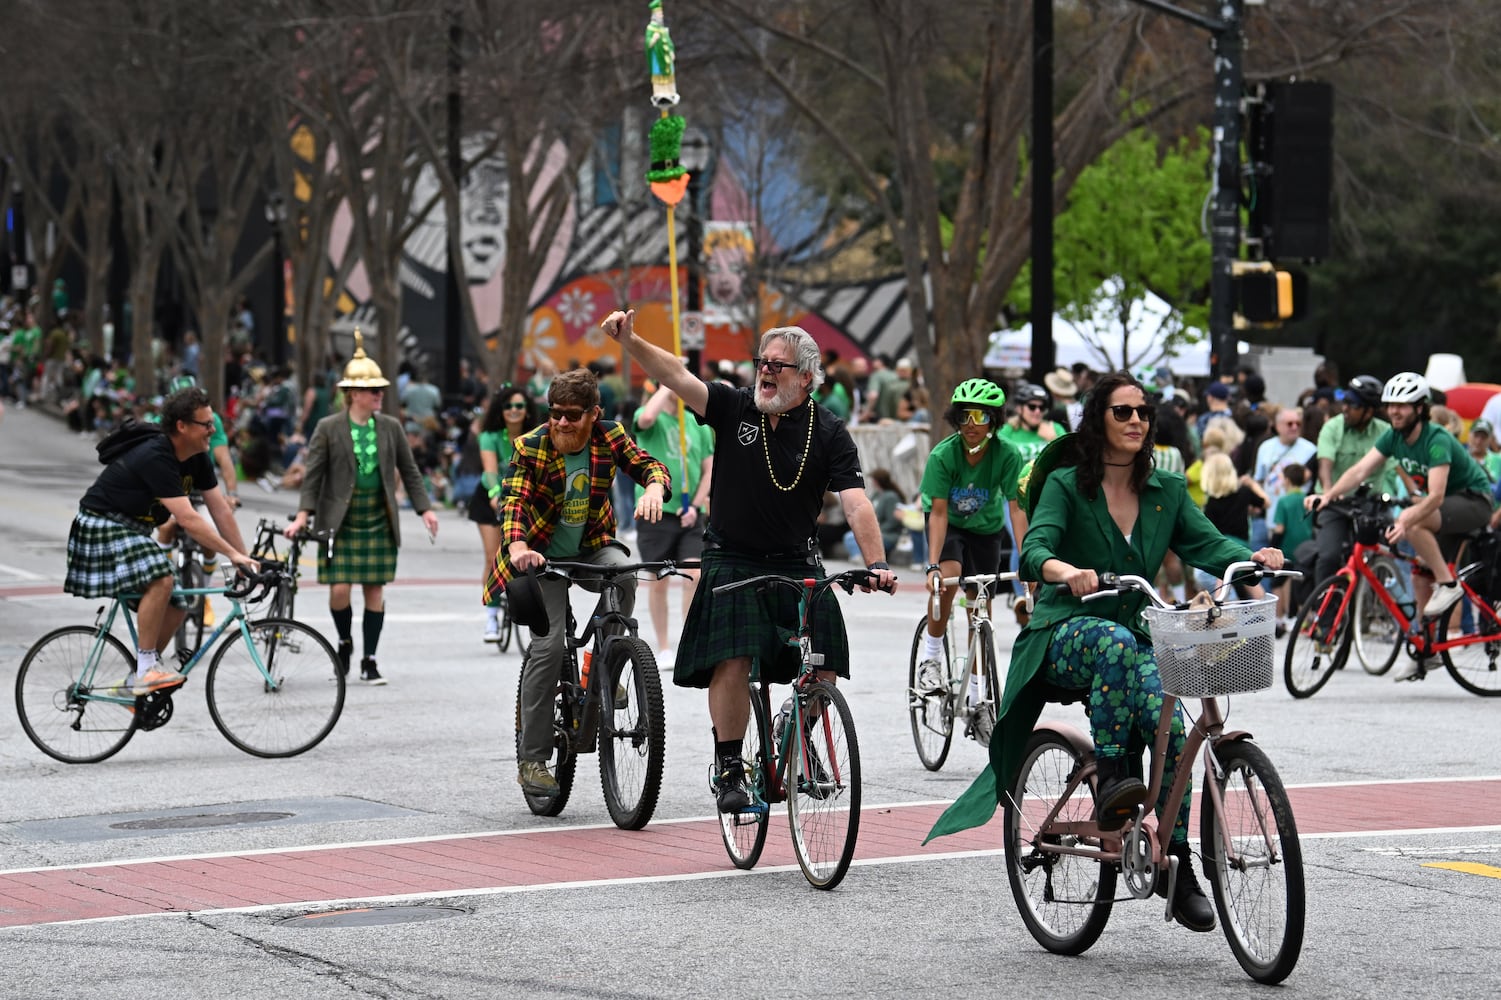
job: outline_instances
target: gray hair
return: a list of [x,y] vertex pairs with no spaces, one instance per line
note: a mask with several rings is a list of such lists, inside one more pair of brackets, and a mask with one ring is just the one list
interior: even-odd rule
[[811,373],[812,379],[808,387],[809,394],[815,393],[824,381],[825,377],[821,361],[821,351],[811,335],[800,327],[790,326],[769,329],[762,335],[759,352],[763,357],[770,342],[774,340],[781,340],[795,353],[798,371]]

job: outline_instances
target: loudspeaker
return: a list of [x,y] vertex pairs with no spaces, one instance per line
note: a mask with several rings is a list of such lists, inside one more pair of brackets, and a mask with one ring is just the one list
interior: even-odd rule
[[1262,103],[1253,106],[1248,137],[1255,181],[1250,210],[1250,235],[1262,239],[1264,259],[1323,258],[1329,253],[1329,204],[1332,181],[1332,153],[1334,94],[1332,85],[1319,82],[1280,82],[1266,84]]

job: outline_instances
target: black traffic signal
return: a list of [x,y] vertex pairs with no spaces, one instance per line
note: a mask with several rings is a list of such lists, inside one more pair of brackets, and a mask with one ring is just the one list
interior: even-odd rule
[[1237,265],[1235,277],[1237,314],[1249,323],[1275,325],[1304,318],[1308,309],[1308,276],[1301,270],[1279,269],[1266,262]]

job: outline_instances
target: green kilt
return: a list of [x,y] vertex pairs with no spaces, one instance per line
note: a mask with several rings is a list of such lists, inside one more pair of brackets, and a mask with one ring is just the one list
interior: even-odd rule
[[[714,587],[763,574],[823,578],[827,575],[820,560],[810,565],[808,557],[762,558],[714,549],[703,552],[701,576],[684,622],[673,678],[677,686],[708,688],[715,665],[728,659],[750,655],[754,660],[752,676],[775,683],[789,683],[800,670],[800,652],[796,640],[799,594],[781,585],[761,593],[750,587],[723,594],[713,594]],[[849,677],[849,646],[841,609],[836,595],[825,591],[812,609],[813,651],[825,654],[822,668]]]
[[[161,548],[151,536],[139,534],[124,525],[87,510],[80,508],[71,527],[67,547],[68,562],[64,586],[65,592],[88,598],[113,598],[121,594],[141,594],[157,579],[174,576],[174,568],[168,550]],[[190,606],[194,598],[174,594],[170,601],[174,607],[185,608]]]
[[355,490],[345,517],[334,540],[331,560],[326,544],[319,545],[318,583],[384,584],[394,580],[397,563],[397,547],[388,518],[383,491],[380,487],[367,490]]

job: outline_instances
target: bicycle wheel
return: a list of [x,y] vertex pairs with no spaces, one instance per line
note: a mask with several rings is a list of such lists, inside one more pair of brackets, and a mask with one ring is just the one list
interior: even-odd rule
[[[1355,627],[1352,638],[1353,648],[1364,669],[1372,675],[1383,675],[1390,670],[1403,646],[1403,629],[1369,584],[1363,581],[1355,593],[1352,608],[1352,615]],[[1371,560],[1369,566],[1384,588],[1390,591],[1397,581],[1396,565],[1389,559],[1383,557]]]
[[1280,778],[1262,750],[1245,739],[1216,745],[1214,753],[1225,776],[1221,799],[1225,815],[1217,813],[1209,785],[1213,775],[1206,774],[1201,799],[1201,850],[1222,927],[1238,961],[1250,977],[1266,985],[1281,982],[1292,971],[1300,954],[1305,922],[1305,891],[1300,843],[1291,809]]
[[[185,656],[199,649],[205,629],[205,609],[208,599],[207,595],[195,595],[190,597],[186,615],[175,633],[176,649]],[[177,586],[181,589],[200,589],[208,586],[206,574],[197,559],[189,556],[177,570]]]
[[602,707],[598,750],[602,787],[607,808],[615,824],[621,829],[640,830],[650,821],[659,797],[665,757],[665,714],[661,683],[654,655],[645,642],[633,637],[618,640],[610,646],[610,670],[600,687],[606,699],[615,699]]
[[981,673],[984,683],[985,699],[976,707],[972,725],[976,740],[983,747],[989,747],[997,716],[1001,692],[992,626],[988,621],[980,623],[977,629],[976,646],[977,654],[981,659]]
[[25,655],[17,674],[15,692],[17,711],[23,730],[35,745],[50,757],[66,763],[90,763],[105,760],[119,751],[136,731],[135,698],[129,690],[136,659],[119,639],[106,633],[101,644],[95,627],[73,626],[55,630],[38,640]]
[[1101,936],[1112,910],[1117,878],[1116,865],[1084,857],[1044,850],[1045,845],[1059,845],[1067,838],[1076,846],[1099,847],[1098,838],[1051,832],[1038,826],[1055,804],[1061,803],[1055,822],[1061,826],[1073,824],[1088,826],[1094,822],[1093,800],[1087,784],[1082,783],[1064,800],[1069,782],[1082,765],[1074,746],[1055,732],[1039,729],[1028,738],[1015,787],[1003,804],[1003,837],[1008,879],[1017,908],[1030,933],[1045,949],[1058,954],[1079,955],[1092,946]]
[[[524,799],[533,815],[553,817],[561,814],[570,797],[577,764],[577,756],[571,747],[574,722],[574,704],[560,686],[554,698],[554,748],[552,757],[546,762],[559,786],[558,795],[550,797],[535,795],[522,789]],[[519,675],[516,705],[516,750],[519,761],[521,750],[521,711],[522,689]],[[577,665],[570,657],[568,669],[572,671],[573,682],[577,683]],[[524,658],[521,675],[525,673],[526,663]]]
[[757,687],[752,684],[749,693],[751,711],[742,744],[742,756],[746,769],[746,786],[754,801],[753,811],[737,814],[719,813],[721,837],[732,863],[739,869],[750,869],[757,863],[764,847],[768,829],[769,809],[765,797],[766,776],[775,766],[765,742],[769,731],[766,710]]
[[953,667],[946,634],[943,639],[942,654],[941,687],[920,684],[919,671],[927,626],[927,618],[925,614],[919,621],[913,638],[909,660],[908,687],[907,697],[912,735],[919,758],[926,770],[937,771],[944,765],[952,743],[954,719],[954,688],[952,674]]
[[[1348,658],[1352,642],[1351,615],[1347,608],[1342,614],[1340,609],[1349,580],[1346,576],[1336,575],[1321,582],[1300,610],[1293,629],[1288,633],[1284,662],[1284,680],[1289,693],[1298,698],[1309,698],[1324,686],[1335,671],[1342,669]],[[1321,616],[1325,618],[1326,624],[1320,625]]]
[[843,695],[832,683],[818,682],[807,688],[801,709],[802,726],[789,751],[793,754],[788,812],[795,854],[806,879],[816,888],[833,889],[844,877],[852,860],[858,832],[860,804],[860,759],[852,716]]
[[254,756],[271,758],[296,756],[316,746],[333,730],[343,710],[347,679],[338,672],[336,652],[323,636],[304,624],[284,619],[264,618],[247,624],[248,631],[232,631],[213,655],[205,685],[208,708],[215,725],[232,745]]
[[[1441,658],[1446,668],[1455,681],[1468,692],[1485,697],[1501,696],[1501,626],[1497,619],[1501,614],[1501,601],[1484,602],[1484,598],[1474,599],[1467,594],[1462,600],[1463,611],[1446,616],[1439,625],[1439,642],[1446,642],[1463,634],[1476,636],[1475,641],[1441,651]],[[1465,616],[1473,623],[1468,633],[1461,633]],[[1457,621],[1455,632],[1451,637],[1450,623]]]
[[508,601],[502,592],[500,599],[499,608],[500,635],[497,644],[497,652],[504,652],[509,649],[516,627],[509,613]]

